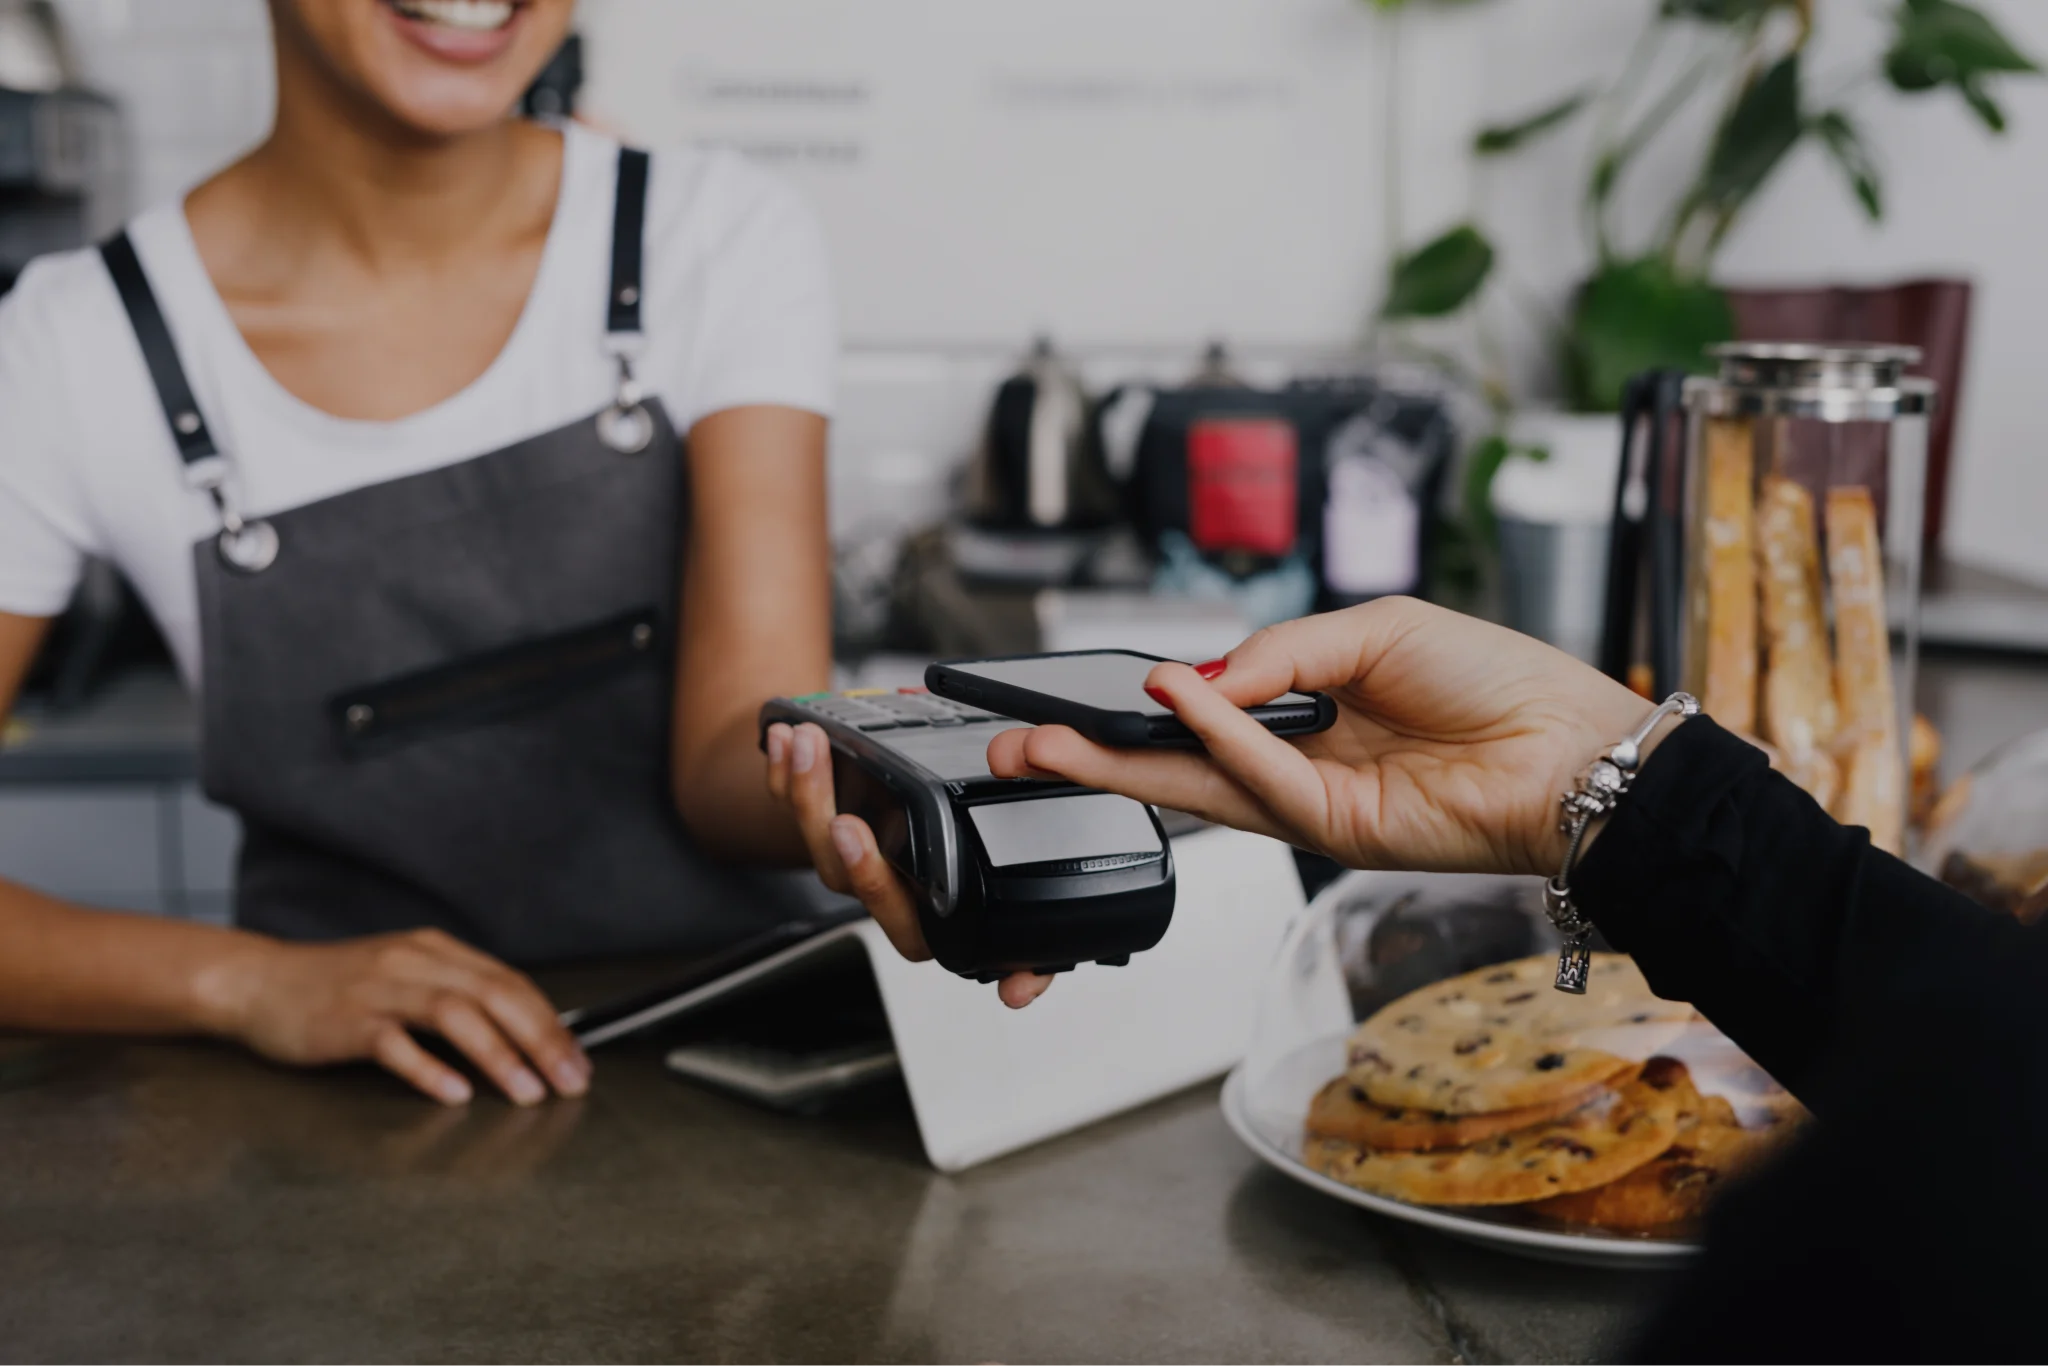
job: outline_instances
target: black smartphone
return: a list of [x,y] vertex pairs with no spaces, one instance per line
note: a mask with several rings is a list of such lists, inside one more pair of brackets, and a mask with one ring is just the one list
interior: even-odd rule
[[[1200,741],[1171,712],[1144,692],[1145,679],[1161,658],[1128,651],[1103,650],[938,663],[927,668],[926,683],[932,693],[1032,724],[1063,724],[1104,745],[1123,747],[1199,747]],[[1335,724],[1336,706],[1327,695],[1290,692],[1268,703],[1247,709],[1247,713],[1277,735],[1294,736],[1322,732]]]

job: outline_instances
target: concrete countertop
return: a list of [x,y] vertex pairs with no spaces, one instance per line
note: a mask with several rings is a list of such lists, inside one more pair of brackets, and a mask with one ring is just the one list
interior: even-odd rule
[[1633,1318],[1655,1302],[1669,1273],[1607,1272],[1529,1262],[1454,1243],[1326,1199],[1265,1169],[1226,1131],[1210,1086],[959,1176],[939,1177],[924,1164],[905,1096],[887,1084],[818,1118],[774,1114],[670,1078],[651,1044],[600,1052],[592,1096],[522,1112],[496,1100],[446,1112],[365,1067],[312,1075],[276,1069],[224,1046],[68,1042],[0,1046],[0,1357],[23,1360],[360,1360],[1315,1361],[1588,1360],[1615,1349]]
[[[886,1086],[815,1119],[773,1114],[670,1078],[653,1042],[600,1052],[598,1087],[587,1101],[521,1112],[494,1100],[444,1112],[368,1068],[297,1074],[206,1044],[0,1041],[0,1358],[30,1360],[672,1359],[1309,1361],[1590,1360],[1613,1355],[1669,1282],[1667,1273],[1602,1271],[1529,1261],[1460,1244],[1332,1201],[1265,1169],[1224,1128],[1211,1085],[953,1178],[925,1166],[903,1092]],[[1920,699],[1947,737],[1951,775],[2014,736],[2048,726],[2048,671],[2033,662],[1930,656],[1922,671]],[[609,995],[625,984],[583,972],[544,979],[565,1005]],[[168,715],[145,692],[129,698],[143,719]],[[155,762],[169,751],[143,744],[122,762]]]

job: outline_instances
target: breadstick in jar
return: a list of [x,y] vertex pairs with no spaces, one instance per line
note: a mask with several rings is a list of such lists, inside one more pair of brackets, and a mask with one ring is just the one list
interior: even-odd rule
[[1940,798],[1939,766],[1943,750],[1943,743],[1940,733],[1924,715],[1915,714],[1909,734],[1909,818],[1915,826],[1925,827],[1929,821]]
[[1840,789],[1840,770],[1834,759],[1826,751],[1814,750],[1802,756],[1791,756],[1771,743],[1751,735],[1739,733],[1739,737],[1763,753],[1772,769],[1782,774],[1807,792],[1822,807],[1832,810]]
[[1866,827],[1873,846],[1895,855],[1903,853],[1905,797],[1901,755],[1896,740],[1889,735],[1867,735],[1856,741],[1847,756],[1840,793],[1830,812],[1842,825]]
[[1750,424],[1743,419],[1709,418],[1703,431],[1704,489],[1705,660],[1701,696],[1701,708],[1727,729],[1746,732],[1755,730],[1758,658],[1757,581],[1754,543],[1754,451]]
[[1764,735],[1798,761],[1818,752],[1833,742],[1838,719],[1832,664],[1822,609],[1822,581],[1812,496],[1798,482],[1771,474],[1764,478],[1756,515],[1756,535],[1760,560],[1762,628],[1767,651],[1763,688]]
[[1894,853],[1902,851],[1906,794],[1903,758],[1897,724],[1881,553],[1874,499],[1866,487],[1839,487],[1828,490],[1826,502],[1829,571],[1835,606],[1835,670],[1840,743],[1845,752],[1842,790],[1833,814],[1844,824],[1868,827],[1874,845]]
[[1882,735],[1898,747],[1896,700],[1893,686],[1882,560],[1874,501],[1867,487],[1836,487],[1826,493],[1828,564],[1835,611],[1835,673],[1839,733],[1845,749],[1870,736]]

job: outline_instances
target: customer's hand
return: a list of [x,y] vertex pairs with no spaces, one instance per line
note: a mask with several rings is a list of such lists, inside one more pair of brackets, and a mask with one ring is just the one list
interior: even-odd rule
[[299,945],[248,936],[248,948],[210,984],[210,994],[222,1003],[220,1030],[275,1061],[307,1066],[371,1059],[437,1100],[456,1106],[472,1099],[468,1079],[424,1049],[411,1031],[435,1032],[461,1052],[517,1104],[532,1105],[546,1098],[550,1088],[566,1096],[582,1095],[588,1088],[591,1065],[542,992],[522,974],[438,930],[429,929],[325,945]]
[[[924,939],[912,893],[882,856],[869,826],[857,816],[837,814],[829,738],[819,726],[807,723],[795,727],[773,724],[765,734],[770,794],[790,807],[819,876],[829,889],[858,898],[904,957],[918,963],[933,957]],[[1052,978],[1024,972],[1011,974],[997,988],[1001,1000],[1014,1009],[1032,1003],[1051,983]]]
[[[1391,599],[1261,630],[1229,655],[1222,670],[1163,663],[1147,684],[1204,742],[1207,752],[1105,749],[1063,726],[1006,732],[992,741],[989,767],[1001,777],[1056,776],[1268,835],[1321,852],[1350,867],[1553,873],[1563,853],[1557,802],[1578,770],[1639,723],[1651,707],[1628,689],[1557,650],[1514,632],[1412,600]],[[1291,690],[1330,692],[1339,706],[1337,725],[1325,734],[1290,743],[1275,737],[1241,711]]]

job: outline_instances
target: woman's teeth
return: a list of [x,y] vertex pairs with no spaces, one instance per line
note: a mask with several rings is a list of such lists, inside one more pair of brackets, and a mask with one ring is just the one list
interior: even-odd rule
[[500,28],[512,20],[516,8],[512,0],[393,0],[394,8],[408,18],[468,31],[488,31]]

